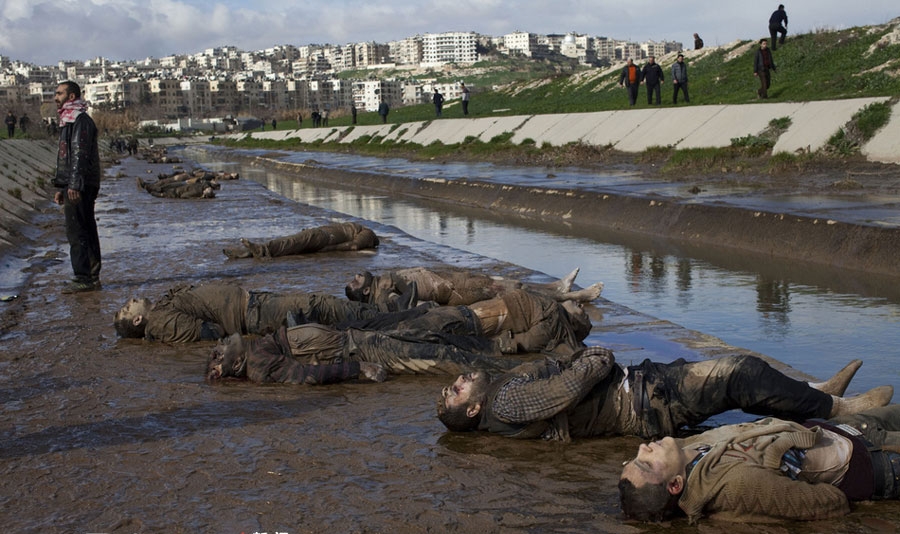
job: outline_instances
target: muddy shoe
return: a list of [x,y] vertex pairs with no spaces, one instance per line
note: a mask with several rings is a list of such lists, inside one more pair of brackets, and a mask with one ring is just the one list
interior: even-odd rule
[[863,363],[861,359],[854,359],[831,378],[824,382],[810,382],[809,385],[813,388],[830,395],[839,396],[843,396],[850,382]]
[[243,259],[252,257],[250,251],[244,248],[226,248],[222,250],[228,259]]
[[832,396],[833,402],[831,413],[829,417],[833,417],[843,415],[851,415],[889,404],[893,395],[893,386],[886,385],[874,388],[863,394],[850,398]]
[[96,283],[89,281],[90,282],[78,281],[73,281],[63,286],[60,293],[67,294],[96,291],[100,289],[99,281]]

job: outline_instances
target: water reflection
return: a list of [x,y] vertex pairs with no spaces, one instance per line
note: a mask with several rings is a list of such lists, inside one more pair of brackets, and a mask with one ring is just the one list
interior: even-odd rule
[[488,211],[459,208],[427,202],[388,198],[383,195],[328,189],[301,182],[292,175],[246,166],[239,169],[244,176],[256,180],[289,199],[395,227],[419,239],[510,262],[560,278],[576,266],[581,267],[579,282],[584,286],[601,279],[605,284],[604,296],[625,306],[720,338],[733,345],[766,354],[823,378],[833,373],[854,357],[865,357],[865,366],[854,383],[854,392],[886,382],[900,388],[900,373],[895,363],[900,351],[900,295],[895,281],[790,262],[783,263],[738,252],[714,251],[618,234],[613,231],[588,231],[570,226],[501,216]]

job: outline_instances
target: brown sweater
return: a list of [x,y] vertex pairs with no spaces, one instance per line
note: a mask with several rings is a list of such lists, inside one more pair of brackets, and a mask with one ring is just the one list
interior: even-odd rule
[[711,449],[688,474],[685,491],[678,504],[693,523],[705,514],[720,519],[734,521],[768,521],[776,519],[817,520],[841,516],[849,513],[849,503],[845,494],[835,486],[825,483],[814,484],[788,478],[779,470],[784,453],[793,447],[803,449],[814,447],[821,431],[818,427],[807,428],[797,423],[771,418],[767,418],[756,422],[722,427],[685,439],[681,443],[690,458],[701,445],[709,445]]

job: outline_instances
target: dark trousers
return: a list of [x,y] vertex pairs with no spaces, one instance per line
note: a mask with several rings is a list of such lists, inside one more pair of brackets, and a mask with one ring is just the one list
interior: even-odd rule
[[625,86],[628,93],[629,103],[633,107],[635,104],[637,99],[638,91],[639,86],[635,84],[633,85],[627,85]]
[[765,99],[768,98],[767,92],[770,86],[771,78],[770,73],[768,69],[762,68],[757,74],[760,81],[760,87],[758,90],[758,96]]
[[648,84],[646,85],[648,104],[653,105],[653,97],[655,93],[655,104],[660,106],[661,102],[661,87],[660,82],[652,85]]
[[650,439],[660,436],[672,436],[681,427],[698,425],[714,415],[738,408],[750,414],[802,421],[808,419],[829,417],[833,403],[830,395],[814,389],[806,382],[793,379],[774,369],[761,359],[751,356],[730,356],[699,362],[685,362],[682,358],[669,364],[646,361],[629,369],[633,376],[641,371],[646,395],[645,410],[639,412],[642,437]]
[[787,31],[780,23],[778,24],[769,24],[770,38],[770,47],[773,52],[777,49],[776,35],[781,34],[780,44],[784,44]]
[[70,248],[70,257],[76,281],[88,283],[98,281],[101,268],[101,255],[97,224],[95,217],[95,202],[100,188],[87,188],[81,195],[80,202],[74,203],[66,197],[64,209],[66,233]]
[[683,92],[684,100],[685,102],[689,103],[688,84],[687,82],[677,83],[673,82],[673,104],[677,104],[677,101],[679,89]]
[[468,105],[469,101],[467,100],[462,100],[462,107],[463,113],[464,115],[468,115]]

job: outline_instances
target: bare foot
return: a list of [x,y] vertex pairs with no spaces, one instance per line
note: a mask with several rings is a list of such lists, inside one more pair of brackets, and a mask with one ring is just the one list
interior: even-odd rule
[[563,294],[558,297],[557,300],[573,300],[577,302],[590,302],[599,298],[602,292],[604,285],[602,282],[597,282],[587,288],[575,291],[571,291]]

